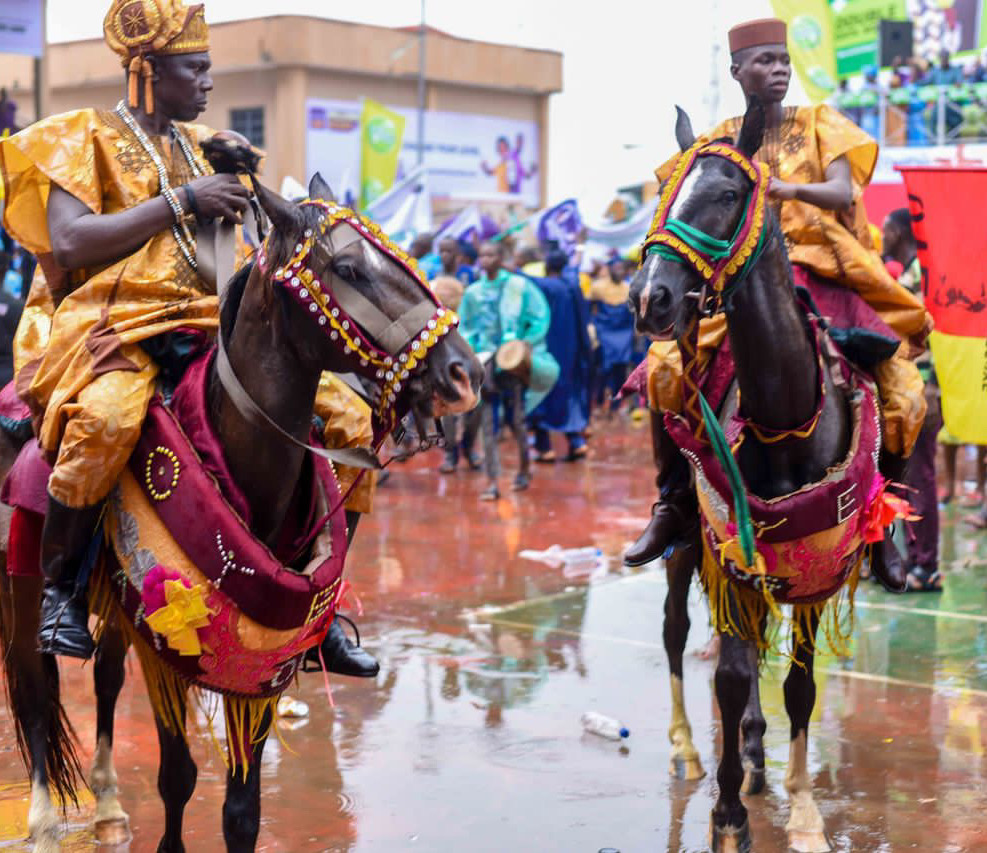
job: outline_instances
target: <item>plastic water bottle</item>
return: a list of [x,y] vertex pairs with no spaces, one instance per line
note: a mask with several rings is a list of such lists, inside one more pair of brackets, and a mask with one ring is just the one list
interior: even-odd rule
[[580,717],[585,732],[597,735],[611,740],[618,741],[628,737],[630,733],[628,729],[620,724],[617,720],[593,711],[588,711]]

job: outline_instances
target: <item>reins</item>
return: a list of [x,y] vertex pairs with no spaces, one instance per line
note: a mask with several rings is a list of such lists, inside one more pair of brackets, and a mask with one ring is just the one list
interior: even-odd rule
[[[315,227],[307,228],[288,261],[271,270],[270,233],[258,252],[258,271],[305,309],[346,358],[352,371],[380,385],[380,398],[374,410],[374,447],[327,449],[300,440],[277,424],[243,387],[229,361],[225,330],[220,327],[217,343],[216,369],[219,381],[241,415],[252,424],[268,429],[288,442],[328,461],[363,469],[336,506],[330,509],[320,527],[343,506],[366,470],[379,470],[386,466],[377,455],[387,435],[399,425],[398,397],[413,372],[435,345],[459,323],[456,314],[441,305],[426,284],[413,261],[374,224],[348,208],[322,200],[306,199],[299,204],[320,210]],[[332,256],[358,240],[368,240],[411,276],[427,297],[394,321],[330,269]],[[445,442],[440,429],[437,436],[423,436],[419,450]],[[229,280],[225,277],[218,286],[220,300],[224,299]],[[350,380],[351,386],[364,398],[364,393]],[[328,250],[323,246],[322,237],[329,245]]]

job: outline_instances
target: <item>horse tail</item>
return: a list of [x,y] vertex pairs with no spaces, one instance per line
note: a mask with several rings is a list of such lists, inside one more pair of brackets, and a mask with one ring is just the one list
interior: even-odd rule
[[[77,790],[86,784],[78,755],[79,739],[60,700],[59,672],[55,656],[39,654],[35,649],[36,623],[30,620],[18,627],[15,614],[13,579],[7,568],[9,557],[17,560],[17,553],[10,554],[10,537],[14,540],[15,551],[19,537],[25,545],[37,531],[30,530],[35,519],[28,517],[36,514],[15,511],[9,521],[11,529],[24,525],[4,542],[0,541],[0,640],[5,697],[13,719],[18,750],[25,766],[30,771],[33,765],[29,729],[32,717],[36,718],[38,701],[46,702],[50,712],[44,760],[47,780],[65,810],[71,804],[78,808]],[[31,678],[17,659],[28,653],[38,657],[36,678]],[[31,636],[15,650],[16,631],[31,630]]]

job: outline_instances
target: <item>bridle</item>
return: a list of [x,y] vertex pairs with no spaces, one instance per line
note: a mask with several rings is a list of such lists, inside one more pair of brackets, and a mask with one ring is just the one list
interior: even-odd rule
[[[387,435],[399,425],[401,392],[414,371],[443,337],[459,324],[457,315],[439,303],[413,259],[392,242],[376,225],[351,209],[319,199],[304,199],[299,206],[318,209],[319,215],[314,225],[306,229],[287,262],[271,269],[271,234],[258,251],[258,268],[293,300],[308,312],[344,357],[352,372],[379,386],[381,392],[373,410],[374,442],[373,452],[357,449],[324,449],[302,442],[276,424],[248,394],[231,369],[221,331],[216,365],[221,383],[243,415],[256,422],[261,422],[291,442],[332,461],[364,468],[382,468],[376,454]],[[393,321],[353,286],[331,270],[333,255],[358,240],[367,240],[402,268],[419,286],[426,298]]]
[[[698,310],[701,316],[711,316],[729,305],[730,295],[747,277],[764,250],[767,240],[766,203],[770,176],[767,165],[753,160],[731,144],[716,142],[695,144],[677,158],[671,175],[662,192],[656,212],[643,247],[642,258],[652,254],[688,266],[703,280],[698,292],[689,296],[698,300]],[[753,183],[746,201],[744,213],[731,239],[724,240],[716,238],[682,220],[670,217],[671,211],[686,178],[701,157],[720,157],[738,166]]]

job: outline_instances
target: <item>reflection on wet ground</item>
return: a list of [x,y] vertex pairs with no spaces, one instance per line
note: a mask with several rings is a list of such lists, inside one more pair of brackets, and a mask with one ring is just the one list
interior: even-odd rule
[[[538,468],[531,490],[490,505],[477,502],[483,477],[463,471],[440,478],[434,456],[398,467],[359,532],[347,569],[366,610],[359,623],[383,667],[376,683],[334,681],[335,711],[326,702],[321,676],[305,675],[292,693],[311,704],[311,717],[265,751],[262,849],[272,851],[597,851],[696,851],[704,849],[715,780],[685,783],[667,776],[670,703],[661,631],[664,574],[660,567],[627,573],[616,556],[644,522],[654,490],[645,431],[616,421],[608,435],[597,435],[589,461]],[[987,539],[963,529],[953,508],[944,513],[942,550],[948,577],[944,594],[894,597],[862,584],[852,658],[821,658],[817,668],[818,700],[810,735],[810,770],[827,827],[838,851],[971,851],[987,849],[982,779],[987,723]],[[120,700],[116,746],[123,804],[132,817],[135,851],[154,850],[164,821],[156,789],[157,743],[136,665]],[[772,665],[761,680],[767,724],[768,792],[748,801],[756,851],[784,851],[788,807],[782,781],[789,743],[780,665]],[[203,730],[193,737],[200,782],[185,818],[189,851],[222,849],[220,813],[225,770]],[[26,850],[27,792],[8,716],[0,716],[0,850]],[[711,687],[713,665],[690,655],[686,663],[686,702],[706,771],[714,771],[719,724]],[[63,690],[88,755],[94,723],[90,668],[63,662]],[[625,747],[582,733],[579,716],[589,708],[617,717],[632,730]],[[555,543],[567,548],[595,546],[610,560],[551,565],[518,557],[523,549],[543,551]],[[91,850],[86,798],[70,813],[65,850]],[[705,605],[695,587],[690,598],[693,651],[708,640]]]

